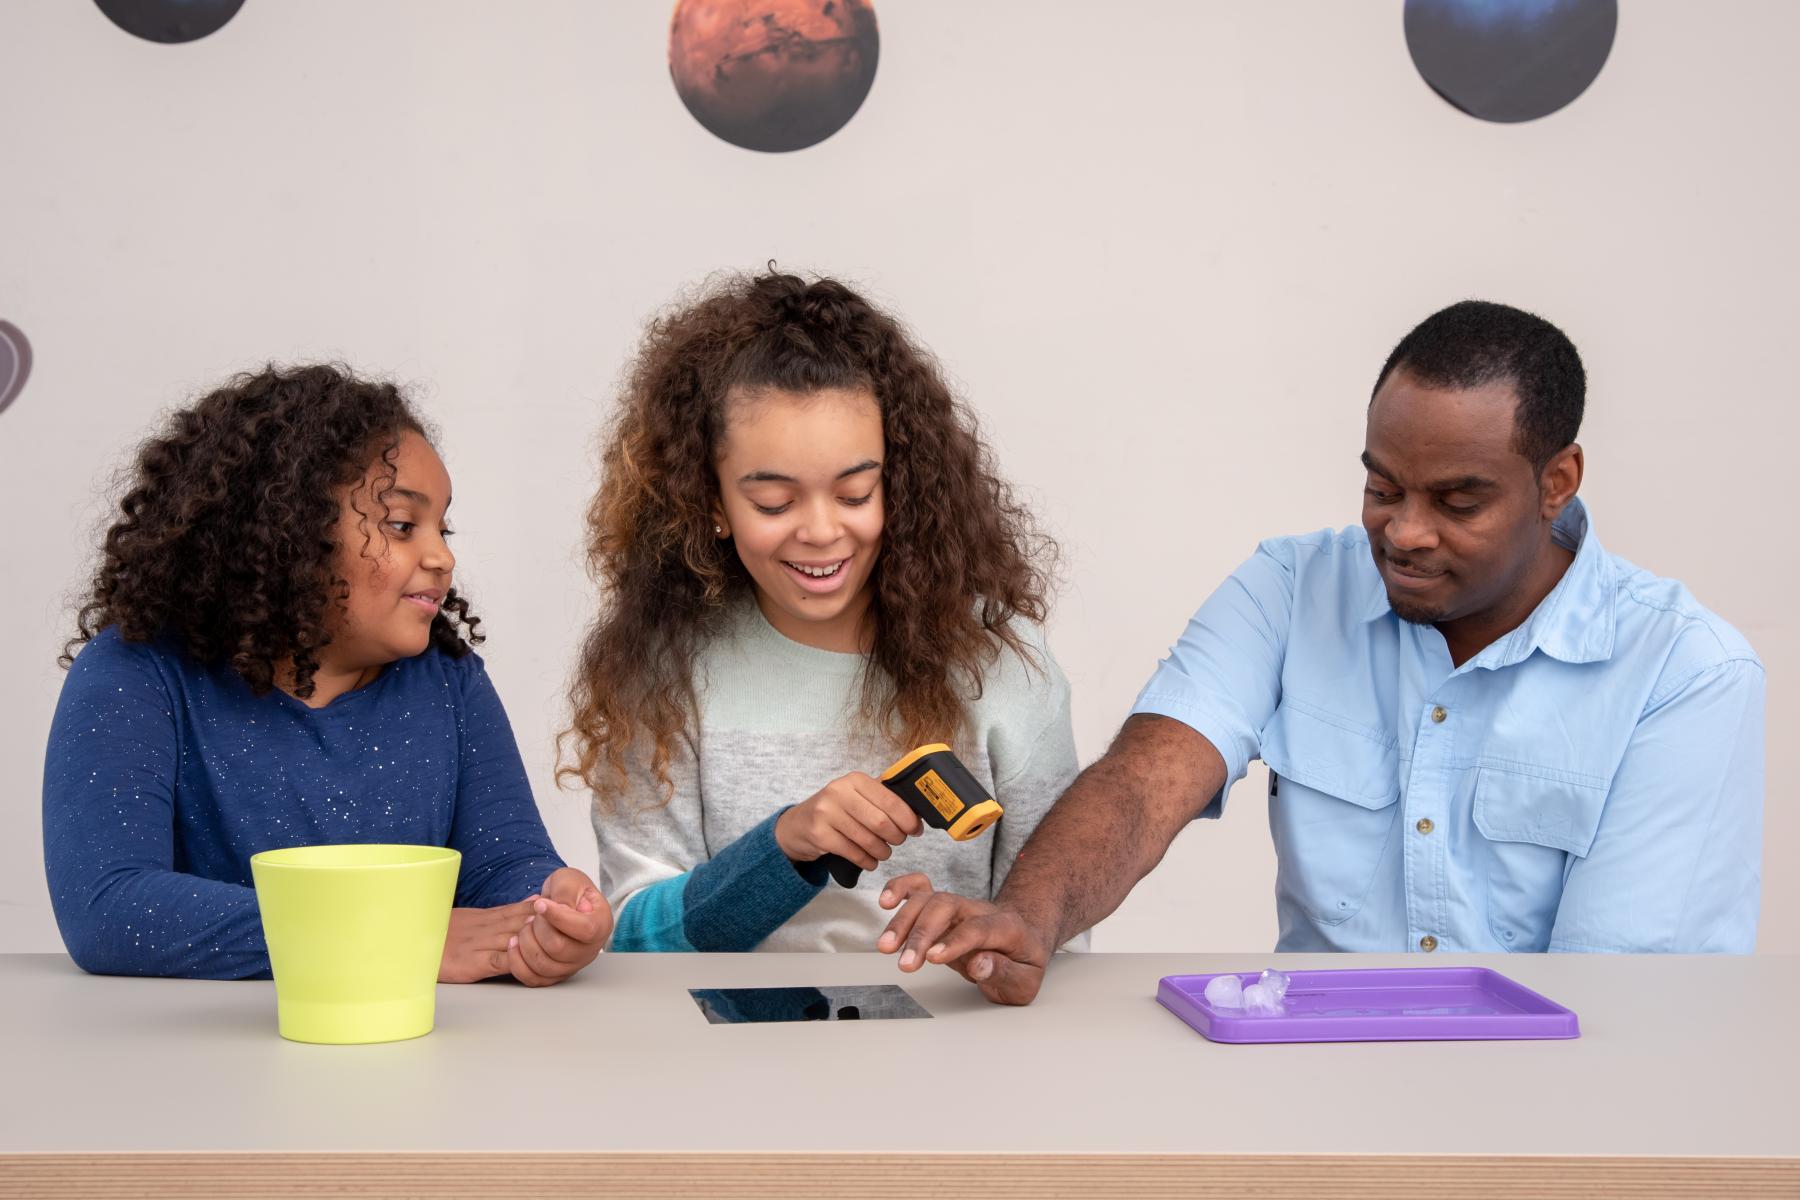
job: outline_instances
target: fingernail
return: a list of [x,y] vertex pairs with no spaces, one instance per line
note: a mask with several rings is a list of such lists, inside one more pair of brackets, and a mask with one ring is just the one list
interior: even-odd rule
[[992,972],[992,960],[986,956],[980,956],[971,967],[971,977],[977,981],[984,981]]
[[879,947],[885,950],[891,948],[896,940],[895,935],[891,932],[885,932],[879,939],[878,943]]
[[880,902],[883,907],[889,906],[892,902],[892,893],[885,890],[881,893]]
[[909,967],[913,965],[916,960],[916,953],[912,949],[908,949],[902,953],[899,964],[903,967]]
[[509,950],[515,948],[518,943],[518,938],[516,935],[509,938],[508,947]]
[[548,908],[548,902],[542,899],[538,899],[534,906],[535,912],[539,914],[547,912]]
[[535,914],[526,917],[524,924],[528,926],[535,921]]
[[940,943],[931,947],[927,952],[927,957],[935,961],[944,954],[945,950],[944,944]]

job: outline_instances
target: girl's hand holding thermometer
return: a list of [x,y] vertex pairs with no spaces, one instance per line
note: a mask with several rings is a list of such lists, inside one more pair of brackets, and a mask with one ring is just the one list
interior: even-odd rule
[[828,785],[808,801],[787,811],[776,823],[776,838],[784,853],[795,862],[821,860],[840,887],[855,887],[861,873],[890,858],[892,848],[929,825],[945,830],[955,841],[973,840],[1000,818],[1002,810],[946,744],[936,743],[916,748],[888,769],[879,782],[862,773],[852,773]]
[[775,837],[783,853],[793,862],[810,862],[834,856],[852,867],[854,873],[873,869],[890,857],[893,848],[923,830],[920,820],[898,796],[866,773],[853,772],[831,782],[807,800],[788,809],[776,822]]

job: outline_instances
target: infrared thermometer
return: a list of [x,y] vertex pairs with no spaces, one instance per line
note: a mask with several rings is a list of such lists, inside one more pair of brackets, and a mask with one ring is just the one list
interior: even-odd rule
[[[1003,809],[944,743],[932,743],[909,752],[880,776],[881,782],[904,801],[926,826],[943,830],[955,841],[970,841],[980,836],[1003,815]],[[840,855],[830,854],[820,858],[834,881],[844,888],[854,888],[863,870]]]

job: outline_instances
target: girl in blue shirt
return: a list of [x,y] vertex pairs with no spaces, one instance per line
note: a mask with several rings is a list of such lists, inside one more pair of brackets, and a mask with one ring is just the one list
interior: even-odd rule
[[507,717],[477,654],[479,620],[451,584],[455,560],[447,544],[450,480],[419,419],[396,389],[326,365],[242,375],[175,416],[141,448],[63,662],[69,669],[51,730],[43,785],[46,870],[58,926],[75,963],[94,973],[220,978],[266,977],[270,969],[248,863],[259,850],[306,844],[386,842],[453,846],[463,862],[439,978],[459,983],[507,973],[533,986],[558,982],[590,963],[611,932],[611,913],[591,879],[558,859],[537,811]]

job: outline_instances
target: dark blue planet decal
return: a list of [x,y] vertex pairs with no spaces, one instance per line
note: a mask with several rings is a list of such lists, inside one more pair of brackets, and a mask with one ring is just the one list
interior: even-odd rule
[[1599,74],[1612,48],[1618,20],[1618,0],[1405,0],[1404,25],[1410,55],[1422,77],[1442,97],[1461,111],[1488,121],[1510,123],[1534,120],[1559,110],[1581,95]]
[[138,37],[154,42],[169,44],[192,42],[216,32],[236,15],[245,0],[95,0],[99,9],[118,27]]
[[21,392],[30,373],[32,358],[30,345],[22,331],[9,322],[0,319],[0,412],[4,412]]

